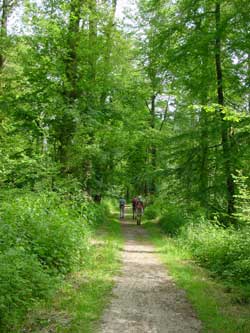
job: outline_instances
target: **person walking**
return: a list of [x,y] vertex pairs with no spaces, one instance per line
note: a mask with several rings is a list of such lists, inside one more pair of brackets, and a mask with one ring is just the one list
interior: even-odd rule
[[136,217],[136,207],[138,199],[139,198],[135,197],[132,199],[132,207],[133,217],[133,221]]
[[141,196],[139,196],[136,204],[136,217],[137,225],[140,225],[141,223],[141,219],[143,214],[144,208],[144,204]]
[[126,201],[122,196],[119,200],[120,214],[120,219],[124,219],[125,215],[125,207]]

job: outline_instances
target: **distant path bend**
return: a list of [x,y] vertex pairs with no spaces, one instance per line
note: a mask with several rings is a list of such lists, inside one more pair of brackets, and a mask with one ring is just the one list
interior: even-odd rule
[[131,222],[126,221],[122,223],[122,229],[125,240],[125,245],[123,249],[122,258],[123,268],[120,276],[117,276],[116,285],[113,291],[113,297],[110,304],[104,313],[101,323],[100,333],[185,333],[201,332],[201,324],[187,300],[183,290],[177,289],[167,271],[157,256],[155,248],[146,241],[147,235],[145,230]]

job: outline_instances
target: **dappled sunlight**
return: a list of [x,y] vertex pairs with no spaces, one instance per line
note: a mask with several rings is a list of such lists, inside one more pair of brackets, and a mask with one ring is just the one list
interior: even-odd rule
[[[117,277],[117,299],[113,301],[102,331],[108,333],[184,333],[199,332],[202,326],[195,314],[202,318],[205,332],[250,333],[250,152],[250,42],[250,0],[216,0],[212,1],[178,0],[26,0],[1,0],[0,5],[0,333],[94,333],[102,311],[108,303],[112,285]],[[199,273],[206,270],[208,279],[221,283],[228,292],[228,297],[217,297],[216,290],[210,295],[204,286],[209,281]],[[166,268],[170,268],[176,282],[185,287],[196,312],[172,280]],[[27,315],[32,318],[33,310],[41,313],[29,328],[22,327]],[[236,306],[240,316],[236,316],[231,303]],[[48,306],[48,318],[42,312]]]

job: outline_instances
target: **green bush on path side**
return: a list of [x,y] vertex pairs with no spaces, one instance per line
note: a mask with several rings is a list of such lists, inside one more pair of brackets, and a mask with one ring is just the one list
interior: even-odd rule
[[77,266],[82,265],[87,258],[89,243],[88,239],[92,228],[103,221],[106,209],[100,205],[95,205],[82,197],[81,199],[72,197],[67,199],[55,192],[41,193],[28,192],[13,196],[11,203],[8,199],[1,202],[0,217],[1,221],[0,230],[0,326],[1,332],[13,332],[28,309],[38,300],[48,298],[59,280],[67,273],[73,271]]

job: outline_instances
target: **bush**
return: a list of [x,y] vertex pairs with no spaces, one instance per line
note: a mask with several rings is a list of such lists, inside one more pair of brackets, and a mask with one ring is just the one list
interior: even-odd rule
[[54,280],[45,272],[42,266],[36,257],[36,256],[26,253],[23,247],[9,249],[0,255],[0,294],[0,327],[2,332],[4,331],[8,332],[15,327],[19,320],[36,299],[47,298],[49,292],[54,284]]
[[106,207],[102,205],[96,205],[85,198],[82,192],[64,195],[52,192],[38,194],[34,192],[30,193],[18,194],[13,195],[12,200],[2,200],[0,215],[1,222],[0,227],[0,316],[1,331],[10,332],[10,327],[14,327],[30,306],[39,299],[44,299],[56,280],[80,265],[87,261],[89,243],[88,238],[92,228],[103,222],[107,211]]
[[235,182],[237,185],[237,193],[235,196],[235,201],[236,211],[234,215],[237,220],[239,225],[244,226],[248,224],[249,226],[250,224],[250,196],[249,181],[249,177],[243,176],[242,172],[238,170],[237,175],[234,175]]
[[145,214],[144,214],[146,219],[152,220],[157,218],[158,214],[158,209],[155,205],[151,205],[145,208]]
[[184,213],[182,212],[178,209],[174,207],[168,207],[167,211],[160,217],[159,222],[162,229],[167,233],[172,236],[178,234],[181,228],[188,221],[186,221]]
[[84,218],[71,208],[69,203],[61,202],[59,197],[54,193],[49,193],[41,195],[29,194],[16,199],[12,202],[4,202],[1,211],[1,219],[4,222],[0,228],[0,236],[3,241],[0,245],[0,249],[3,251],[15,246],[22,246],[28,253],[35,254],[43,266],[52,270],[56,270],[62,273],[65,273],[71,270],[73,266],[80,258],[85,249],[85,237],[87,233],[87,222]]
[[208,222],[206,223],[201,223],[197,224],[192,223],[183,228],[179,238],[182,244],[190,250],[194,258],[202,265],[223,278],[234,282],[235,283],[250,283],[250,232],[248,227],[243,230],[226,229],[219,225]]

